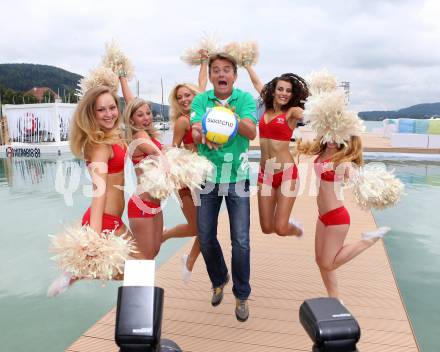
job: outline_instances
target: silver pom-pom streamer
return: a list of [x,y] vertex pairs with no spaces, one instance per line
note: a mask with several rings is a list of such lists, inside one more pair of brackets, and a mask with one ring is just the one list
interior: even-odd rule
[[371,163],[359,169],[358,173],[350,182],[353,187],[353,192],[356,204],[361,208],[366,210],[375,209],[383,209],[394,206],[399,200],[404,190],[404,184],[397,178],[396,178],[392,171],[387,171],[383,164]]
[[106,50],[102,60],[102,66],[111,69],[116,75],[121,69],[129,81],[132,78],[134,73],[134,68],[129,58],[124,54],[115,40],[112,40],[111,44],[106,44]]
[[196,47],[186,49],[181,57],[181,60],[191,66],[198,66],[201,64],[202,60],[206,59],[210,55],[218,51],[218,46],[217,42],[214,37],[206,36],[201,39],[201,40]]
[[137,194],[139,195],[146,192],[153,198],[161,200],[165,199],[171,195],[178,187],[178,183],[176,177],[173,177],[170,171],[170,164],[163,154],[159,156],[148,156],[138,163],[136,167],[141,169],[142,173],[138,178],[138,182]]
[[346,105],[345,94],[343,90],[339,88],[329,92],[324,92],[309,97],[306,102],[303,114],[305,122],[310,122],[310,127],[316,132],[318,136],[322,137],[322,143],[333,142],[346,145],[351,136],[358,135],[366,129],[363,122],[354,111],[346,111]]
[[244,66],[249,65],[253,65],[257,64],[259,56],[259,52],[257,43],[252,41],[248,41],[250,42],[245,42],[241,43],[241,55],[239,65]]
[[240,64],[241,60],[241,44],[237,42],[232,42],[226,45],[225,45],[222,51],[230,55],[236,60],[237,64],[241,65]]
[[118,88],[119,81],[118,77],[111,69],[104,67],[99,67],[90,71],[89,75],[81,79],[78,84],[80,88],[77,92],[77,95],[80,97],[84,96],[87,91],[92,88],[101,86],[105,86],[109,87],[112,91],[117,92]]
[[53,258],[62,272],[67,272],[77,279],[97,279],[105,281],[112,279],[123,273],[124,264],[125,260],[129,259],[130,253],[135,252],[136,247],[133,241],[126,235],[117,236],[114,231],[105,231],[99,234],[89,226],[66,227],[64,233],[57,236],[51,236],[51,243],[49,251],[56,254]]
[[236,42],[232,42],[226,45],[223,49],[223,51],[234,57],[238,65],[243,67],[250,65],[254,65],[258,62],[259,52],[257,43],[252,41],[244,42],[240,43]]
[[320,71],[313,71],[306,79],[310,94],[312,95],[316,95],[321,93],[334,91],[338,87],[338,83],[336,77],[325,70]]
[[169,148],[165,153],[166,156],[170,164],[170,171],[178,185],[179,189],[187,187],[191,189],[201,188],[201,186],[209,175],[213,172],[214,168],[212,163],[206,158],[188,150],[177,148]]
[[138,166],[143,172],[139,178],[138,193],[147,192],[151,197],[162,200],[166,198],[175,191],[187,187],[191,189],[200,188],[207,177],[213,170],[213,165],[207,159],[187,150],[179,148],[167,148],[164,153],[159,156],[150,156],[141,161]]

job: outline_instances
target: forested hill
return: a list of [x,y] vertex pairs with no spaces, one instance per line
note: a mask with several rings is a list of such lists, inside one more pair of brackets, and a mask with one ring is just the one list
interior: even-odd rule
[[77,83],[82,76],[53,66],[34,64],[23,64],[0,64],[0,85],[16,91],[26,92],[27,91],[34,87],[49,87],[55,92],[59,91],[61,96],[63,94],[63,90],[68,91],[75,91],[77,88]]
[[440,102],[435,103],[427,103],[414,105],[409,107],[394,111],[369,111],[359,112],[360,117],[365,120],[376,121],[380,121],[386,118],[411,118],[420,119],[429,118],[433,116],[440,116]]

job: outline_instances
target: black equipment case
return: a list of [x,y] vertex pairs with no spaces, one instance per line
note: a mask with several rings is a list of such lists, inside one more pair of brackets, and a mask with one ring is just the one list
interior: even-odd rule
[[313,351],[326,352],[357,352],[356,345],[360,338],[360,328],[356,320],[346,308],[342,305],[338,299],[332,298],[317,298],[304,301],[300,306],[299,315],[300,321],[306,331],[314,343]]
[[116,314],[115,341],[122,351],[156,351],[160,346],[163,305],[164,294],[164,290],[158,287],[138,286],[123,286],[118,288],[117,310]]

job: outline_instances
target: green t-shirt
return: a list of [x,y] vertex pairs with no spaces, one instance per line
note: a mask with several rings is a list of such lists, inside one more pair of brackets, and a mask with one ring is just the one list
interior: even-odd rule
[[[245,137],[237,133],[237,135],[230,141],[217,150],[209,149],[205,144],[198,144],[198,154],[204,156],[215,165],[214,175],[208,180],[217,183],[235,183],[244,180],[249,179],[249,166],[247,153],[249,148],[249,140]],[[235,113],[242,119],[248,118],[255,124],[257,123],[256,114],[256,104],[254,99],[251,94],[234,88],[231,95],[228,99],[227,102],[231,108],[235,107]],[[217,106],[215,102],[221,102],[215,97],[213,89],[195,96],[191,107],[191,118],[190,123],[192,124],[200,122],[207,109]]]

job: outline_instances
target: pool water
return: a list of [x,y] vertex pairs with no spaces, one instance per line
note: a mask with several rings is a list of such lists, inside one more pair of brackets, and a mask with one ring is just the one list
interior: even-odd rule
[[[58,273],[47,251],[49,243],[48,234],[54,234],[64,225],[80,219],[91,200],[83,195],[83,186],[90,183],[85,176],[84,164],[72,159],[54,160],[0,159],[0,184],[1,244],[0,248],[2,280],[0,286],[0,345],[2,351],[27,352],[59,352],[67,347],[116,304],[116,290],[120,283],[110,283],[103,287],[100,282],[78,282],[66,293],[54,299],[45,298],[47,287]],[[440,351],[440,306],[436,299],[440,290],[440,239],[439,235],[440,181],[440,164],[400,163],[393,162],[386,165],[396,170],[396,174],[406,185],[406,194],[395,208],[373,213],[378,224],[391,226],[392,230],[384,239],[400,289],[422,352]],[[57,172],[73,176],[79,171],[81,178],[71,197],[62,195],[57,191],[69,184],[56,184]],[[184,218],[177,203],[171,199],[163,210],[167,227],[183,222]],[[157,261],[158,265],[171,256],[187,239],[169,241],[163,246]],[[254,184],[259,165],[252,163]],[[134,181],[127,178],[128,187]]]
[[[116,304],[117,288],[121,284],[112,282],[103,287],[100,282],[78,282],[64,294],[54,299],[47,299],[46,294],[47,287],[58,274],[55,264],[48,253],[49,239],[48,234],[55,234],[61,230],[63,223],[68,224],[79,220],[85,210],[90,204],[90,199],[83,195],[82,186],[89,183],[85,176],[83,164],[76,160],[50,160],[0,159],[0,206],[1,222],[0,271],[2,276],[0,286],[0,350],[7,352],[59,352],[66,348]],[[54,187],[57,171],[74,173],[79,168],[81,177],[77,190],[73,193],[70,206],[66,205],[63,195],[57,192]],[[164,209],[167,227],[183,222],[184,218],[177,203],[171,200],[167,202]],[[189,239],[176,239],[165,242],[156,263],[157,267]]]
[[392,231],[385,236],[385,243],[398,284],[415,332],[421,351],[426,352],[440,351],[440,307],[438,300],[440,289],[440,170],[440,164],[434,164],[406,163],[387,163],[388,168],[394,168],[397,176],[403,181],[406,187],[404,196],[396,207],[382,211],[373,212],[376,222],[382,226],[386,225],[391,227]]

